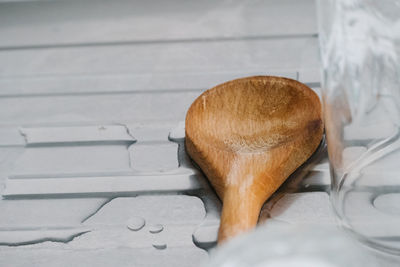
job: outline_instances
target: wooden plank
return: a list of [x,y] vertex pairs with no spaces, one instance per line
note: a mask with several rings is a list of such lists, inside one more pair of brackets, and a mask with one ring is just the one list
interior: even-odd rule
[[318,54],[318,44],[316,38],[285,38],[281,39],[256,40],[248,41],[224,41],[201,43],[197,42],[189,43],[178,43],[118,46],[80,47],[57,49],[0,51],[0,78],[42,77],[68,75],[150,74],[155,75],[161,73],[177,73],[184,74],[189,73],[242,72],[296,71],[307,68],[314,68],[319,65]]
[[231,38],[245,38],[259,36],[311,35],[316,33],[314,0],[300,0],[296,1],[288,0],[244,1],[237,0],[229,1],[217,0],[195,1],[172,0],[168,1],[128,1],[122,0],[112,1],[100,0],[94,1],[84,0],[82,1],[41,1],[5,3],[0,3],[0,49],[7,49],[26,48],[38,46],[77,45],[82,44],[90,45],[101,43],[111,44],[121,42],[137,42],[150,41],[154,42],[198,39]]
[[12,171],[8,173],[8,177],[36,177],[40,178],[47,177],[64,177],[77,176],[100,175],[114,175],[117,173],[126,173],[132,171],[130,158],[127,149],[127,142],[117,144],[111,143],[94,143],[90,144],[84,143],[45,144],[27,147],[21,155],[14,161]]
[[44,229],[40,228],[34,229],[18,229],[4,230],[0,228],[0,246],[13,246],[28,245],[47,241],[60,242],[68,242],[74,238],[78,236],[91,231],[92,229],[88,227],[84,226],[66,226],[68,227]]
[[6,183],[6,187],[3,193],[3,197],[8,198],[33,197],[57,197],[92,196],[112,196],[135,195],[142,193],[157,192],[171,192],[193,190],[200,189],[202,184],[198,181],[199,177],[193,174],[184,173],[184,174],[141,175],[133,176],[85,177],[59,178],[34,178],[8,179]]
[[78,95],[62,96],[64,95],[34,97],[0,98],[0,125],[18,127],[22,125],[27,126],[51,126],[75,124],[96,124],[135,123],[157,121],[175,121],[184,120],[188,107],[200,93],[198,92],[166,92],[153,94],[142,93],[132,94],[127,93],[111,94],[89,95]]
[[297,72],[292,70],[270,71],[249,71],[243,70],[241,71],[196,72],[190,73],[143,73],[121,74],[77,75],[49,76],[45,77],[41,76],[9,78],[0,79],[0,97],[23,96],[50,95],[91,94],[100,93],[142,92],[189,91],[198,90],[199,92],[229,80],[235,79],[248,76],[265,75],[281,76],[294,79],[297,79]]
[[136,141],[134,137],[130,135],[128,129],[122,125],[99,125],[97,126],[79,126],[57,127],[33,127],[21,128],[21,134],[25,136],[26,143],[29,145],[38,144],[70,143],[83,142],[117,142],[132,143]]

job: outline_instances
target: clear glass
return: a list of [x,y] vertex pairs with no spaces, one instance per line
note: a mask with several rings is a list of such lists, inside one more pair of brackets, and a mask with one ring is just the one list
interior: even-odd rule
[[322,81],[325,122],[332,181],[331,200],[340,222],[345,228],[356,235],[359,239],[372,246],[396,254],[400,254],[400,106],[400,0],[317,0],[319,36],[322,66]]

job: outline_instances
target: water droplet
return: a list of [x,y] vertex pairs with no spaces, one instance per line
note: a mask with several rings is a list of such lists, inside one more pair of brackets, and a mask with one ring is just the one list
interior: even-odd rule
[[159,241],[154,241],[152,244],[152,245],[154,248],[162,250],[162,249],[166,249],[167,245],[165,242]]
[[145,224],[145,222],[144,218],[140,217],[133,217],[129,219],[127,223],[127,228],[133,231],[137,231],[143,228]]
[[153,224],[155,225],[151,225],[149,228],[149,232],[154,234],[163,231],[164,228],[163,225],[159,224]]

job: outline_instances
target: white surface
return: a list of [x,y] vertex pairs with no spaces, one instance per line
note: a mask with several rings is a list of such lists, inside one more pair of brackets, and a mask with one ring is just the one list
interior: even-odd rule
[[[309,0],[294,1],[289,0],[273,1],[254,1],[244,3],[238,0],[231,1],[209,0],[199,2],[176,0],[168,1],[168,3],[148,1],[98,1],[94,3],[86,0],[76,4],[61,1],[33,2],[22,5],[14,4],[3,4],[0,10],[0,25],[5,25],[0,41],[2,47],[17,47],[21,46],[73,44],[103,42],[108,43],[129,41],[138,42],[178,40],[225,38],[236,38],[244,36],[256,37],[262,36],[283,36],[293,34],[316,34],[315,13],[311,7],[314,3]],[[36,39],[29,38],[32,32],[36,33]]]
[[130,161],[128,151],[125,144],[112,144],[103,143],[95,146],[90,144],[80,145],[75,144],[70,146],[61,145],[49,146],[37,146],[27,147],[21,156],[15,161],[11,175],[12,177],[19,176],[50,176],[61,177],[67,175],[71,175],[84,173],[119,172],[125,171],[126,172],[130,170]]
[[2,230],[6,231],[7,229],[14,230],[34,229],[39,230],[42,228],[58,228],[78,226],[88,216],[97,210],[97,208],[107,202],[107,198],[75,198],[71,199],[36,199],[14,200],[0,200],[0,231]]
[[268,224],[268,219],[270,218],[285,222],[297,224],[320,224],[324,225],[329,224],[336,224],[335,217],[331,208],[328,194],[324,192],[310,192],[306,193],[287,194],[274,203],[268,202],[263,208],[261,217],[266,217],[265,223]]
[[134,170],[147,171],[156,171],[163,172],[174,169],[178,168],[177,149],[178,149],[178,145],[170,142],[165,144],[161,143],[157,145],[153,144],[143,145],[139,144],[135,144],[129,147],[130,156],[131,160],[131,165]]
[[179,224],[183,223],[187,224],[199,222],[204,218],[205,214],[204,208],[201,200],[196,197],[182,196],[160,196],[143,196],[123,198],[118,198],[114,199],[105,206],[94,216],[85,221],[85,225],[112,224],[117,224],[126,222],[131,216],[138,216],[144,218],[146,222],[145,228],[141,229],[148,231],[156,224],[166,224],[170,223]]
[[91,232],[89,228],[82,227],[80,228],[65,228],[47,229],[43,229],[39,231],[38,229],[28,230],[27,229],[21,230],[17,230],[9,231],[11,230],[0,231],[0,238],[1,242],[0,245],[7,246],[21,246],[33,244],[38,244],[44,242],[68,242],[79,236],[88,232]]
[[140,45],[124,46],[126,45],[64,48],[60,49],[55,48],[31,50],[32,49],[11,51],[5,50],[0,52],[0,78],[25,78],[33,76],[88,75],[119,74],[142,73],[148,74],[153,72],[153,77],[159,73],[172,72],[181,72],[188,73],[197,72],[201,73],[220,72],[257,72],[269,73],[267,71],[296,71],[302,68],[315,68],[318,64],[317,38],[311,36],[297,37],[245,40],[210,42],[166,43],[153,43],[146,45]]
[[132,143],[137,140],[129,134],[129,130],[125,127],[121,125],[98,125],[96,126],[79,126],[59,127],[25,128],[20,129],[21,134],[25,137],[26,144],[30,145],[35,144],[63,143],[97,142],[103,141],[116,142],[123,142]]
[[58,195],[60,197],[86,196],[104,196],[133,195],[146,192],[166,192],[187,191],[201,188],[196,175],[188,173],[182,174],[154,175],[119,176],[85,177],[51,178],[52,177],[40,178],[22,178],[10,179],[7,181],[3,196],[8,198],[17,197],[42,197]]

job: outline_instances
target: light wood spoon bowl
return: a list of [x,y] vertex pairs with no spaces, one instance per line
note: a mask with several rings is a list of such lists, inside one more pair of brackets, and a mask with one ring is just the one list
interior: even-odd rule
[[197,163],[209,180],[223,203],[218,239],[219,243],[254,227],[257,223],[262,205],[295,170],[310,157],[317,148],[322,138],[323,132],[323,125],[321,113],[321,105],[318,97],[310,88],[299,82],[290,79],[268,76],[256,76],[230,81],[217,86],[205,92],[195,100],[187,112],[185,129],[186,133],[186,149],[190,157]]

